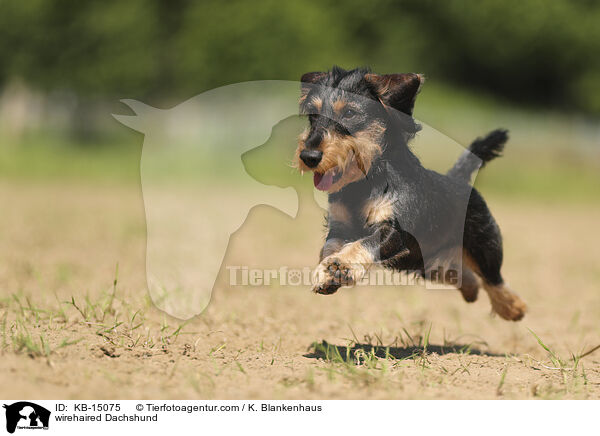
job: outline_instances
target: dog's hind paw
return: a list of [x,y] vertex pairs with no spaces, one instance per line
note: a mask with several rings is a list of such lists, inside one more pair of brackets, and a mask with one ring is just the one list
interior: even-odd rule
[[523,318],[527,310],[527,305],[518,295],[505,286],[501,285],[502,286],[490,287],[486,288],[489,294],[493,311],[505,320],[518,321]]
[[476,301],[478,297],[478,293],[479,289],[476,285],[475,287],[466,287],[460,288],[460,291],[463,298],[467,303],[472,303]]

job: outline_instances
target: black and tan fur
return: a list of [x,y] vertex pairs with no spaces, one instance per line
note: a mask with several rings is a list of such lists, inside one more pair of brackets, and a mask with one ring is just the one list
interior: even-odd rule
[[[332,294],[340,287],[354,285],[365,275],[371,265],[376,264],[399,271],[413,271],[429,278],[430,260],[443,260],[461,275],[456,282],[466,301],[475,301],[480,285],[487,291],[494,311],[507,320],[520,320],[524,315],[527,305],[506,286],[500,272],[502,261],[502,241],[499,229],[480,194],[469,183],[472,172],[500,153],[507,139],[506,131],[498,130],[474,142],[446,175],[424,168],[407,145],[420,128],[411,115],[415,100],[424,78],[416,74],[376,75],[364,69],[348,71],[335,67],[329,72],[306,73],[302,78],[301,112],[309,117],[309,126],[299,139],[296,160],[300,170],[314,172],[315,186],[329,193],[328,233],[320,255],[320,262],[315,271],[315,293]],[[436,280],[453,283],[451,275],[444,275]]]

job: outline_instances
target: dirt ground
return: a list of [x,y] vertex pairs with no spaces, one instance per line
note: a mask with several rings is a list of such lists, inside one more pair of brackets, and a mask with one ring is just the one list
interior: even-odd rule
[[[333,296],[317,296],[303,286],[233,287],[226,285],[227,272],[223,270],[207,311],[185,323],[155,309],[146,292],[144,267],[145,231],[143,203],[139,187],[1,183],[0,258],[0,384],[4,398],[130,399],[145,398],[198,399],[227,398],[318,399],[455,399],[600,398],[600,350],[588,353],[600,344],[600,231],[600,206],[588,204],[536,204],[491,198],[489,202],[505,236],[505,277],[530,305],[524,321],[515,324],[490,316],[490,305],[485,293],[473,304],[464,303],[458,292],[425,290],[419,287],[342,289]],[[226,260],[237,265],[313,265],[320,245],[322,222],[313,210],[310,225],[302,225],[264,206],[254,209],[243,228],[233,237]]]

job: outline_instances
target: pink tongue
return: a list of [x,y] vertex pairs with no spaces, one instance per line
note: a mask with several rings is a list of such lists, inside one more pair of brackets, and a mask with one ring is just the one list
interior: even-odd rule
[[317,189],[323,191],[328,191],[331,187],[333,183],[333,171],[329,171],[322,175],[314,172],[314,184]]

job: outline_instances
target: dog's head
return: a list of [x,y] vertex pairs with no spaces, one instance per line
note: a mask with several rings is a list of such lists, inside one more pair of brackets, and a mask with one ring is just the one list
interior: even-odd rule
[[301,79],[302,85],[300,104],[300,112],[309,117],[309,127],[300,135],[295,160],[300,171],[314,171],[314,184],[317,189],[331,193],[338,191],[348,184],[364,178],[369,172],[374,162],[384,151],[383,139],[390,120],[390,112],[398,112],[407,117],[411,116],[416,96],[423,81],[423,76],[411,73],[382,75],[374,74],[365,69],[357,69],[348,71],[335,67],[329,72],[314,72],[304,74]]

